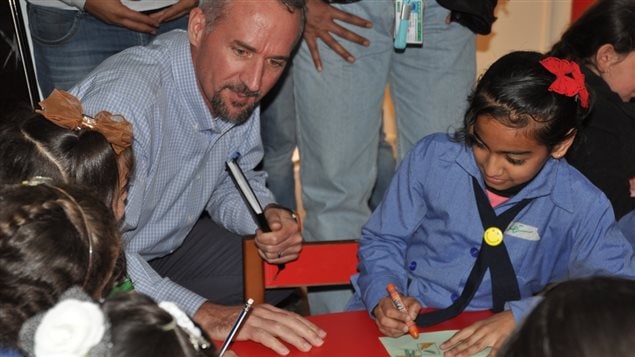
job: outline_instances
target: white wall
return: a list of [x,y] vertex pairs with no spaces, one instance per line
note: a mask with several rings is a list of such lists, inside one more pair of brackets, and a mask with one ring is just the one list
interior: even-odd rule
[[491,35],[477,37],[477,74],[479,75],[494,61],[501,56],[513,50],[532,50],[542,52],[549,50],[554,42],[558,40],[560,36],[569,23],[571,15],[572,0],[499,0],[494,14],[498,19],[494,22]]
[[[477,76],[481,75],[491,63],[506,53],[516,50],[530,50],[544,52],[550,49],[553,43],[557,41],[570,22],[572,4],[572,0],[499,0],[494,15],[498,18],[494,23],[490,34],[486,36],[477,35]],[[397,138],[394,117],[394,111],[387,90],[384,108],[384,127],[388,142],[395,145]]]

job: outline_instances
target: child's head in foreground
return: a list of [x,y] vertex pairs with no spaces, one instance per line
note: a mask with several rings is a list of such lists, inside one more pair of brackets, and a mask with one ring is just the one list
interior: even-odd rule
[[499,355],[507,357],[596,356],[632,356],[635,346],[635,281],[611,277],[595,277],[591,278],[567,281],[557,285],[546,292],[544,298],[530,314],[510,338]]
[[584,84],[584,78],[577,64],[551,57],[547,58],[537,52],[513,52],[500,58],[483,74],[469,100],[469,107],[464,119],[463,128],[456,134],[456,138],[472,146],[475,158],[487,186],[495,190],[503,191],[517,187],[530,181],[540,170],[550,157],[557,159],[562,158],[571,144],[576,132],[589,109],[589,95]]
[[102,306],[103,311],[107,315],[112,327],[111,334],[113,345],[113,356],[129,357],[142,356],[154,357],[165,356],[203,357],[216,355],[216,348],[204,331],[197,326],[178,308],[172,303],[163,302],[158,304],[148,297],[144,295],[131,292],[107,300]]
[[102,304],[96,303],[78,287],[73,287],[62,294],[59,302],[49,310],[34,316],[25,322],[20,331],[20,341],[19,346],[27,355],[44,356],[139,357],[209,357],[216,356],[216,350],[209,338],[189,317],[173,303],[165,302],[158,304],[147,296],[133,292],[127,292],[105,300]]
[[124,202],[127,195],[126,187],[133,164],[132,150],[131,146],[132,136],[131,126],[123,117],[100,111],[94,119],[83,115],[80,101],[68,93],[56,90],[44,101],[40,102],[41,111],[16,113],[0,120],[0,182],[4,184],[14,184],[36,176],[49,177],[56,183],[83,185],[113,210],[118,219],[123,216]]
[[77,285],[93,298],[98,299],[107,293],[113,283],[113,273],[121,251],[120,234],[111,209],[88,193],[76,187],[49,184],[45,178],[37,178],[22,184],[0,186],[0,346],[10,347],[15,344],[20,327],[26,319],[54,305],[61,294],[72,286]]

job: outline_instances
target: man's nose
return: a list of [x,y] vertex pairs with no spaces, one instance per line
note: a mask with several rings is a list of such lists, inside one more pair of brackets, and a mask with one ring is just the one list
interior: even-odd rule
[[253,61],[250,65],[246,67],[241,76],[241,80],[247,87],[250,91],[255,92],[259,92],[262,82],[263,75],[264,69],[264,63],[261,61]]

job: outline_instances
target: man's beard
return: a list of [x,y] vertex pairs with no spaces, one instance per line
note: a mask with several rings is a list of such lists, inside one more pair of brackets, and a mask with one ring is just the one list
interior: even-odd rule
[[257,102],[251,105],[246,106],[242,111],[234,115],[230,115],[228,106],[223,101],[221,93],[225,88],[237,93],[241,94],[247,97],[253,97],[258,98],[260,95],[259,91],[251,91],[243,84],[236,85],[232,84],[227,84],[217,91],[214,94],[211,101],[211,106],[214,113],[217,116],[222,120],[228,123],[240,125],[247,121],[251,116],[257,104]]

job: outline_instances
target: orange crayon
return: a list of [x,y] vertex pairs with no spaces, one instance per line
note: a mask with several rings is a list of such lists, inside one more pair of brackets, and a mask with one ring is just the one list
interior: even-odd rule
[[[403,312],[407,312],[407,311],[394,284],[389,283],[386,288],[395,306],[399,311]],[[409,328],[409,333],[413,338],[417,339],[419,336],[419,332],[417,327],[414,321],[410,320],[406,322]]]

